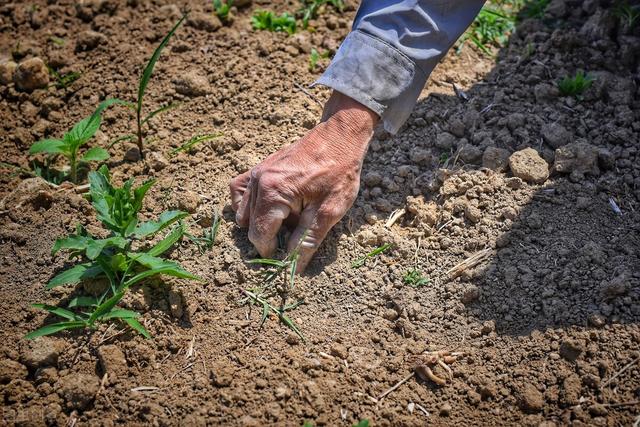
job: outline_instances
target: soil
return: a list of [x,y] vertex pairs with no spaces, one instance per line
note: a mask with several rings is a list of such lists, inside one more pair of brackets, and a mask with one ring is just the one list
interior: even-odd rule
[[[89,203],[79,194],[6,169],[0,179],[0,387],[3,425],[181,425],[303,425],[350,425],[366,418],[374,425],[632,425],[640,415],[640,25],[629,26],[606,1],[553,0],[543,19],[524,19],[496,58],[489,58],[469,46],[450,52],[434,73],[405,127],[396,137],[377,131],[364,165],[362,187],[354,207],[333,230],[291,296],[306,302],[291,313],[307,340],[303,343],[273,316],[260,328],[261,310],[241,304],[241,290],[259,283],[260,271],[245,262],[256,255],[243,231],[235,227],[228,203],[228,180],[314,127],[329,92],[322,88],[298,90],[318,77],[328,58],[313,72],[309,70],[310,47],[333,52],[347,33],[357,5],[352,0],[342,16],[326,13],[311,24],[317,30],[293,35],[252,31],[249,18],[254,9],[294,10],[298,2],[247,1],[229,26],[211,18],[210,2],[188,2],[103,0],[3,2],[0,8],[0,51],[6,55],[0,72],[1,161],[29,169],[28,147],[39,138],[59,136],[107,96],[133,100],[143,63],[187,6],[193,18],[178,31],[158,63],[145,100],[150,109],[174,101],[182,104],[151,123],[145,162],[127,142],[113,146],[108,164],[115,180],[157,178],[143,213],[148,218],[175,206],[192,212],[199,225],[190,227],[197,235],[217,211],[224,215],[216,247],[204,254],[185,241],[170,256],[206,281],[167,280],[146,284],[132,291],[123,305],[143,312],[142,322],[154,337],[148,340],[116,324],[85,332],[64,333],[30,342],[23,335],[53,320],[29,305],[38,302],[62,304],[75,290],[45,291],[44,285],[67,261],[49,254],[55,239],[73,231],[77,222],[97,231],[99,226]],[[463,352],[451,366],[454,376],[444,387],[415,376],[380,400],[376,398],[414,370],[417,358],[436,350]],[[133,116],[124,108],[111,107],[94,142],[102,146],[133,129]],[[596,77],[581,99],[560,96],[555,82],[580,68]],[[30,89],[44,81],[36,56],[62,73],[81,72],[81,77],[67,88]],[[196,134],[219,133],[224,135],[196,146],[192,153],[168,154]],[[353,260],[385,242],[394,246],[359,269],[351,268]],[[403,283],[404,274],[415,267],[430,280],[418,289]],[[7,81],[17,67],[6,60],[24,64],[19,75],[34,71],[19,85]],[[395,209],[406,211],[391,227],[384,224]],[[455,94],[452,82],[469,96],[467,103]],[[434,373],[446,378],[443,368],[435,364]]]

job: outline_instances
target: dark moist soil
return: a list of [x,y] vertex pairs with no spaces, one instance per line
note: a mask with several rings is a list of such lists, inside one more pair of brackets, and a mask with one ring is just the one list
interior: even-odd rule
[[[7,58],[21,61],[38,56],[62,73],[83,73],[69,88],[20,91],[11,83],[0,86],[1,161],[29,169],[27,150],[35,140],[59,136],[106,97],[135,98],[138,76],[148,56],[187,6],[195,13],[171,41],[156,68],[145,102],[149,109],[174,101],[182,104],[154,121],[147,136],[148,159],[143,162],[129,143],[114,145],[108,164],[116,182],[154,177],[159,181],[149,194],[143,216],[153,217],[168,207],[189,210],[200,223],[190,228],[197,235],[217,211],[224,214],[217,246],[203,255],[187,241],[170,254],[205,283],[169,279],[147,284],[132,291],[122,305],[143,312],[142,322],[154,336],[148,341],[118,324],[26,342],[23,335],[53,320],[29,304],[66,302],[74,289],[44,290],[45,283],[66,264],[65,256],[50,256],[52,243],[81,223],[95,231],[100,227],[88,202],[70,189],[58,189],[7,168],[0,179],[0,340],[0,385],[3,425],[143,424],[162,425],[302,425],[306,419],[317,425],[349,425],[367,417],[375,425],[633,425],[640,413],[640,158],[640,99],[639,84],[640,25],[630,28],[606,1],[553,0],[544,18],[522,20],[507,46],[492,60],[466,45],[459,55],[452,51],[439,66],[404,129],[396,137],[377,131],[364,165],[361,193],[348,215],[333,229],[305,276],[299,279],[291,298],[306,300],[291,315],[308,340],[305,344],[273,316],[259,329],[261,310],[241,305],[241,290],[259,284],[259,271],[244,262],[255,256],[245,232],[235,227],[228,205],[228,180],[313,128],[329,91],[320,88],[304,93],[296,86],[311,84],[329,60],[309,72],[310,48],[333,52],[347,33],[356,7],[352,0],[343,17],[328,13],[311,24],[317,30],[293,35],[251,31],[250,17],[254,9],[294,10],[297,2],[256,1],[236,13],[233,24],[219,28],[207,2],[172,3],[107,0],[45,2],[41,0],[0,5],[0,50]],[[376,397],[412,372],[418,359],[435,349],[464,352],[452,366],[454,380],[444,387],[414,377],[378,402]],[[107,112],[95,144],[103,145],[133,129],[133,115],[115,106]],[[560,96],[554,82],[582,68],[596,79],[580,100]],[[222,132],[223,136],[172,157],[168,153],[195,135]],[[360,269],[351,268],[353,260],[385,242],[395,246]],[[430,280],[418,289],[403,283],[403,275],[414,267]],[[395,209],[406,210],[389,228],[385,223]],[[455,96],[452,82],[468,94],[468,103]],[[438,365],[434,373],[447,377]]]

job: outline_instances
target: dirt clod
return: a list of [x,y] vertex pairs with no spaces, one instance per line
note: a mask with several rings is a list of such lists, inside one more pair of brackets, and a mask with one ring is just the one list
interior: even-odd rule
[[31,369],[48,366],[53,366],[57,365],[60,352],[64,345],[62,342],[56,339],[48,337],[41,337],[30,341],[21,355],[21,362]]
[[482,166],[489,169],[500,172],[506,171],[509,163],[509,158],[510,154],[508,150],[497,147],[491,146],[486,148],[483,154],[482,159]]
[[72,373],[65,377],[61,378],[58,382],[59,393],[65,401],[68,408],[82,410],[86,409],[93,401],[100,386],[100,381],[96,376],[87,374],[77,373]]
[[569,361],[574,362],[580,355],[584,349],[584,345],[578,341],[574,340],[566,340],[561,343],[559,353],[562,357]]
[[0,62],[0,84],[7,84],[12,82],[13,73],[17,67],[17,63],[13,61],[9,60],[4,61]]
[[107,37],[99,32],[89,30],[78,33],[76,43],[76,51],[87,51],[92,50],[101,45],[107,43]]
[[15,379],[26,379],[28,372],[25,366],[15,361],[8,359],[2,359],[0,362],[0,384],[6,384],[10,382]]
[[210,92],[210,87],[207,78],[195,71],[191,71],[174,79],[174,86],[177,93],[191,97],[203,96]]
[[545,182],[549,175],[548,163],[542,158],[540,156],[537,151],[531,148],[527,148],[516,152],[509,157],[509,165],[511,170],[515,177],[517,177],[527,182],[540,184]]
[[540,412],[542,409],[545,403],[543,394],[532,384],[525,384],[523,388],[520,390],[519,397],[519,402],[520,406],[524,411],[529,412]]
[[600,172],[598,165],[598,152],[596,148],[589,144],[582,142],[576,142],[557,149],[555,155],[555,161],[552,169],[557,172],[570,174],[570,179],[575,182],[583,181],[585,175],[599,176]]
[[13,74],[13,81],[19,90],[30,91],[46,87],[49,83],[49,72],[43,60],[38,57],[34,57],[21,62],[16,68]]
[[124,354],[117,345],[104,345],[98,348],[98,359],[103,373],[108,373],[110,377],[117,377],[127,373],[127,361]]

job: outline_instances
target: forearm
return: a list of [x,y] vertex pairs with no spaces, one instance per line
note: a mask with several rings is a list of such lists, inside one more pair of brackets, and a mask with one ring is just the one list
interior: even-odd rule
[[346,95],[364,105],[381,117],[388,132],[396,133],[408,117],[431,71],[470,24],[482,6],[485,0],[456,0],[452,1],[416,0],[393,1],[389,0],[363,0],[353,24],[353,30],[344,41],[329,67],[316,83],[328,86]]

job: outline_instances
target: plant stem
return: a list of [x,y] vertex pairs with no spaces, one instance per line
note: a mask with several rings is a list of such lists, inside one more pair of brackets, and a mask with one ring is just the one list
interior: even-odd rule
[[77,182],[77,165],[76,154],[77,153],[73,152],[70,157],[70,168],[71,182],[74,184],[78,183]]
[[143,147],[142,127],[141,120],[141,111],[139,107],[136,111],[137,127],[137,146],[139,150],[140,154],[140,158],[142,159],[144,158]]

